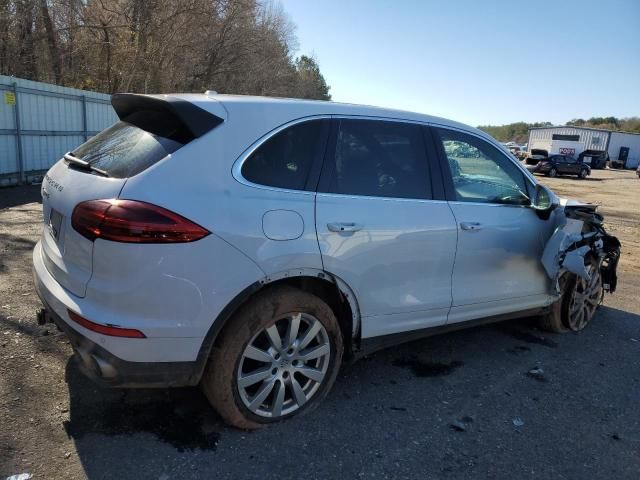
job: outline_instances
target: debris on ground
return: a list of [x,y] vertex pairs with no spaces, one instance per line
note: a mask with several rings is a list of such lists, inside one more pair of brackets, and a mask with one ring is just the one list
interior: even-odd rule
[[547,378],[545,376],[544,371],[541,367],[537,366],[527,372],[527,376],[531,377],[540,382],[547,382]]
[[513,425],[516,427],[520,427],[524,426],[525,423],[524,420],[519,417],[515,417],[512,421]]
[[467,428],[465,424],[460,421],[456,420],[450,424],[449,427],[453,430],[459,432],[465,432]]
[[399,407],[391,406],[390,409],[396,411],[401,411],[406,412],[407,410],[407,408],[403,407]]
[[28,480],[32,478],[32,474],[28,473],[22,473],[20,474],[15,474],[5,478],[7,479],[5,480]]

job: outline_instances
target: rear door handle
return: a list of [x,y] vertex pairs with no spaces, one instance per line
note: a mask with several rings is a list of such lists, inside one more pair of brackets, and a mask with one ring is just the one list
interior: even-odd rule
[[480,223],[476,222],[461,222],[459,227],[463,230],[472,231],[476,231],[481,230],[482,226]]
[[328,230],[334,232],[356,232],[362,229],[362,225],[356,223],[348,222],[336,222],[332,223],[328,223],[327,226]]

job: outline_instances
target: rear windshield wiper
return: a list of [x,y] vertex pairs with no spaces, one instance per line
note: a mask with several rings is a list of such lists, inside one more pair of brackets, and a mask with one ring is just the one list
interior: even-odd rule
[[67,152],[69,153],[64,154],[64,159],[75,166],[75,167],[95,172],[103,176],[108,177],[110,176],[108,172],[93,166],[88,162],[79,158],[75,157],[71,152]]

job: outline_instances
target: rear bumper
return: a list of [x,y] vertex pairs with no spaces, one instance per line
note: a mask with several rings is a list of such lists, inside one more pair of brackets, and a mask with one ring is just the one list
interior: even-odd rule
[[79,362],[80,369],[93,380],[102,385],[116,387],[177,387],[197,384],[201,373],[204,359],[200,357],[194,361],[133,361],[121,358],[105,347],[109,347],[126,352],[136,350],[139,357],[159,358],[163,354],[162,350],[176,343],[175,347],[179,349],[178,345],[183,339],[152,338],[138,339],[108,337],[88,330],[74,323],[68,318],[67,309],[82,311],[77,304],[83,300],[74,297],[60,286],[49,273],[43,263],[40,242],[33,251],[33,272],[35,288],[46,310],[48,316],[68,337]]
[[72,328],[43,301],[47,317],[64,332],[69,339],[77,359],[80,370],[93,381],[103,386],[133,388],[174,387],[194,385],[198,383],[197,374],[199,370],[196,362],[169,362],[155,363],[143,362],[130,362],[120,359]]

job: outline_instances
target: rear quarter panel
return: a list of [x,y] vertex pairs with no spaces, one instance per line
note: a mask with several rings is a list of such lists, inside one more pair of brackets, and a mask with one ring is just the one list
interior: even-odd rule
[[210,235],[196,242],[170,245],[138,245],[96,240],[94,250],[94,269],[92,278],[87,287],[86,303],[81,304],[83,316],[96,321],[140,329],[149,337],[204,337],[212,324],[224,307],[243,289],[262,278],[263,273],[251,260],[216,235]]

